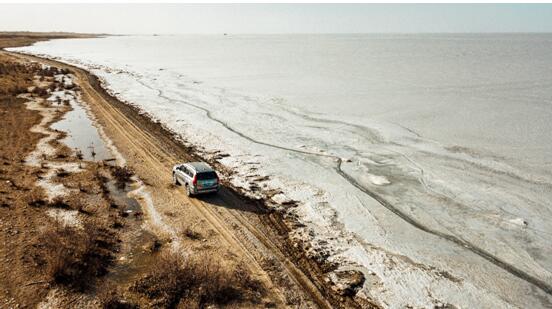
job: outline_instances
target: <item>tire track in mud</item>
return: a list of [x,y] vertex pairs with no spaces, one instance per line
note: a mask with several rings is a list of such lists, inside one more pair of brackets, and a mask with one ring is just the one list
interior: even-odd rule
[[[258,246],[264,250],[271,252],[281,265],[282,269],[285,269],[289,274],[288,278],[294,282],[298,286],[300,286],[307,290],[312,297],[312,301],[320,308],[332,308],[332,305],[328,302],[314,282],[313,282],[291,261],[285,255],[267,236],[256,227],[252,225],[246,217],[242,215],[240,211],[225,210],[227,217],[208,207],[204,207],[203,202],[198,200],[191,199],[192,203],[196,205],[199,210],[204,214],[206,218],[213,218],[221,222],[238,222],[247,229],[243,230],[259,241]],[[244,251],[254,261],[258,264],[257,260],[249,251],[246,246],[240,243],[239,245]]]
[[350,184],[369,196],[375,200],[402,220],[414,227],[424,232],[431,234],[461,247],[477,255],[518,278],[535,286],[547,294],[552,296],[552,286],[546,282],[525,272],[517,267],[506,262],[470,242],[453,235],[441,232],[431,228],[418,221],[386,200],[385,198],[365,187],[341,168],[343,160],[337,156],[317,153],[295,149],[258,140],[243,133],[233,128],[225,122],[214,117],[209,109],[186,101],[172,98],[165,95],[162,90],[154,88],[137,79],[138,83],[151,90],[157,92],[157,96],[171,102],[178,102],[203,111],[209,119],[221,125],[228,130],[244,139],[256,144],[262,145],[273,148],[296,153],[312,156],[322,157],[332,159],[337,162],[333,170]]
[[[269,245],[270,241],[259,236],[263,235],[254,227],[248,224],[247,220],[238,220],[241,224],[247,228],[248,232],[255,236],[261,243],[275,255],[284,268],[290,275],[288,278],[294,282],[299,287],[304,288],[311,297],[313,302],[321,308],[331,308],[331,306],[313,283],[290,261],[279,251],[275,245]],[[208,207],[205,207],[204,202],[194,199],[190,199],[190,203],[195,207],[197,211],[203,215],[211,225],[221,236],[226,242],[232,245],[236,248],[240,248],[241,253],[254,264],[251,265],[258,272],[262,272],[262,267],[245,245],[230,233],[227,227],[221,223],[228,222],[228,218],[220,215]],[[143,135],[139,143],[133,143],[131,137],[127,132],[120,132],[136,147],[140,147],[140,149],[154,160],[154,158],[165,158],[161,161],[176,163],[178,161],[174,154],[170,153],[162,153],[155,155],[148,150],[158,149],[158,146],[153,144],[155,137],[137,127],[134,123],[123,117],[122,121],[134,129],[133,134]],[[101,107],[105,110],[108,109],[114,114],[119,113],[117,109],[109,104]],[[99,97],[102,96],[93,87],[89,90]],[[227,215],[237,218],[233,211],[228,210]],[[115,121],[108,111],[104,116]],[[140,143],[144,143],[148,147],[141,147]],[[280,297],[277,293],[274,297]]]

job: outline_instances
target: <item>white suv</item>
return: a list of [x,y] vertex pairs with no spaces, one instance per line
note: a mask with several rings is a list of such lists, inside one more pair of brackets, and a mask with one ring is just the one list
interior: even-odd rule
[[178,164],[174,166],[172,172],[174,185],[184,185],[188,196],[192,196],[197,194],[217,192],[219,188],[219,179],[217,173],[207,164],[203,162],[189,162],[191,163]]

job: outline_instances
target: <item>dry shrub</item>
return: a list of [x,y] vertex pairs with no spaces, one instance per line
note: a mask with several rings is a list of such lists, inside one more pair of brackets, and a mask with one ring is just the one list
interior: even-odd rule
[[32,92],[33,93],[41,97],[47,97],[48,95],[48,90],[40,87],[35,87]]
[[59,168],[57,171],[56,176],[62,178],[69,176],[70,174],[69,172],[62,168]]
[[166,308],[175,308],[184,301],[194,301],[201,307],[211,304],[216,305],[222,305],[237,301],[248,299],[253,300],[258,299],[262,292],[262,287],[258,281],[251,278],[250,274],[244,269],[240,267],[230,270],[223,267],[220,262],[207,255],[184,258],[180,255],[172,253],[167,253],[160,256],[159,261],[154,265],[149,273],[133,285],[132,290],[143,295],[152,301],[154,306]]
[[70,70],[71,69],[63,68],[59,70],[60,74],[61,74],[65,75],[72,74],[74,73]]
[[126,166],[122,167],[118,166],[113,166],[111,169],[111,173],[112,175],[115,179],[116,183],[119,188],[125,188],[126,184],[130,182],[131,178],[134,174],[134,173],[131,169]]
[[159,252],[163,244],[159,239],[154,239],[149,247],[149,251],[152,253]]
[[38,259],[37,264],[43,266],[47,279],[54,283],[70,287],[80,291],[84,291],[92,286],[96,278],[106,274],[108,265],[112,262],[113,258],[112,251],[115,247],[116,243],[112,234],[106,229],[90,224],[85,224],[83,231],[69,226],[62,227],[58,225],[47,230],[42,234],[37,245],[40,249],[40,253]]
[[183,234],[190,239],[195,240],[200,240],[202,239],[202,235],[198,232],[189,227],[188,227],[184,230]]
[[48,206],[54,208],[69,209],[71,208],[67,201],[61,196],[58,196],[54,198],[48,203]]
[[37,74],[43,76],[53,77],[55,75],[60,74],[60,71],[55,67],[48,66],[39,70]]
[[43,194],[40,190],[35,188],[35,189],[30,192],[27,196],[27,204],[34,207],[38,207],[45,206],[47,203]]
[[120,229],[124,227],[124,223],[120,221],[116,220],[112,223],[111,227],[115,229]]

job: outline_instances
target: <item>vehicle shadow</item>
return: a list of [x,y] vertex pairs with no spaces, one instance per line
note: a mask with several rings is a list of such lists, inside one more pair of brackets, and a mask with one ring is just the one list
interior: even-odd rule
[[195,198],[201,201],[218,207],[222,207],[230,209],[235,209],[241,211],[253,213],[261,215],[263,214],[267,214],[269,211],[263,208],[255,203],[237,195],[237,194],[228,189],[224,187],[220,187],[218,192],[214,193],[199,195],[195,196]]

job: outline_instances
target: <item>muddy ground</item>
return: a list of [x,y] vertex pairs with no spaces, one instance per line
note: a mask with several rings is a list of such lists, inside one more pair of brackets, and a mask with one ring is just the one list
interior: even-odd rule
[[[100,80],[85,71],[59,63],[33,57],[0,52],[2,63],[17,63],[29,67],[27,71],[8,66],[0,81],[5,93],[1,98],[0,207],[0,238],[3,245],[0,251],[0,307],[92,307],[189,308],[211,306],[219,307],[370,308],[376,306],[369,300],[355,298],[355,290],[365,280],[358,274],[342,274],[348,284],[334,285],[327,276],[336,267],[305,254],[308,245],[291,241],[288,234],[295,221],[267,208],[262,201],[248,200],[228,184],[216,195],[188,199],[181,188],[171,184],[171,166],[178,162],[203,159],[196,156],[193,149],[183,146],[172,134],[131,107],[113,98],[102,89]],[[51,97],[54,91],[69,93],[86,108],[102,135],[117,153],[113,158],[83,160],[83,153],[90,149],[71,149],[62,142],[67,133],[54,131],[49,127],[72,110],[73,103]],[[74,82],[70,89],[62,87],[59,74]],[[43,64],[57,70],[53,77],[45,76]],[[216,162],[208,162],[229,174]]]

